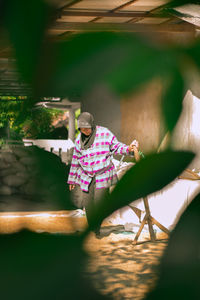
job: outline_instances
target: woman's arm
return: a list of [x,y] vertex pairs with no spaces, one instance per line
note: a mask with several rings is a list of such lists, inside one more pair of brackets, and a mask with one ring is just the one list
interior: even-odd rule
[[118,141],[116,137],[112,134],[110,149],[112,153],[123,155],[135,154],[135,149],[137,149],[139,148],[139,144],[138,141],[134,140],[129,146]]
[[78,158],[80,153],[76,146],[76,144],[73,152],[73,154],[71,164],[71,165],[70,169],[67,183],[70,185],[69,188],[71,190],[75,187],[77,175],[77,173],[79,166]]

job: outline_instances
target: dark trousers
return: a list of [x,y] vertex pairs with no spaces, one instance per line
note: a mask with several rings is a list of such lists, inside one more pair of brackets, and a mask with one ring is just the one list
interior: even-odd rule
[[[109,188],[96,189],[96,180],[95,176],[92,180],[92,182],[90,183],[88,192],[85,192],[81,190],[81,195],[83,206],[85,207],[88,224],[90,225],[90,220],[96,203],[109,192]],[[101,224],[99,224],[98,227],[100,229]]]

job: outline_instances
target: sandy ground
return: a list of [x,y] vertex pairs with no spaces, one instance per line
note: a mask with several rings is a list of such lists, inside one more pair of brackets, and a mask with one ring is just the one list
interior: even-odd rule
[[[133,245],[133,241],[135,234],[121,233],[112,233],[108,236],[100,239],[97,239],[93,233],[91,233],[85,243],[85,248],[90,255],[86,272],[96,288],[98,290],[103,294],[111,295],[114,300],[128,299],[135,300],[143,299],[146,292],[154,286],[158,275],[158,267],[160,259],[167,244],[167,240],[153,242],[147,242],[135,245]],[[143,234],[139,241],[148,239],[148,234]],[[160,233],[156,236],[159,238],[166,238],[166,235]]]

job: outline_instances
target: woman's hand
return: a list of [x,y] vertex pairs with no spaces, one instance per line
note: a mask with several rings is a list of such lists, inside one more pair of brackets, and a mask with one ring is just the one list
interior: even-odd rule
[[130,144],[129,149],[130,154],[131,152],[134,153],[135,160],[138,162],[140,159],[139,148],[139,144],[137,140],[135,140]]
[[138,151],[139,147],[139,142],[136,140],[134,140],[129,146],[129,152],[134,152],[135,150],[136,147]]
[[69,184],[69,190],[72,191],[75,187],[75,185],[71,184]]

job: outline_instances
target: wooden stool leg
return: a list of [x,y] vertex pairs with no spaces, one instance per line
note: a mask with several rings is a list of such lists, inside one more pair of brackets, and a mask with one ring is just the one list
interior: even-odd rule
[[[147,197],[144,197],[143,200],[145,208],[146,213],[144,218],[137,233],[133,242],[133,244],[137,244],[137,241],[146,222],[147,222],[149,230],[150,236],[150,240],[153,242],[157,241],[156,240],[156,236],[153,229],[153,224],[157,225],[160,229],[169,235],[170,233],[170,231],[151,216],[149,206]],[[140,157],[138,151],[138,150],[135,146],[134,148],[134,152],[137,163],[140,159]],[[138,212],[138,211],[135,210],[129,205],[134,211],[139,217]],[[165,140],[167,140],[167,136],[166,134]],[[158,151],[159,153],[159,148]]]
[[136,207],[129,205],[128,205],[131,209],[137,216],[139,220],[140,224],[141,222],[141,216],[143,212],[141,209],[139,209]]
[[152,219],[151,218],[149,206],[148,202],[147,197],[144,197],[143,199],[146,212],[147,216],[147,221],[149,230],[150,236],[151,241],[155,242],[156,241],[156,237],[153,229]]
[[169,235],[170,235],[170,231],[164,226],[161,224],[155,219],[151,216],[151,217],[153,224],[154,224],[158,227],[164,232]]
[[142,221],[139,229],[134,239],[133,244],[136,244],[139,237],[145,224],[147,220],[147,214],[146,214],[143,219],[143,221]]

